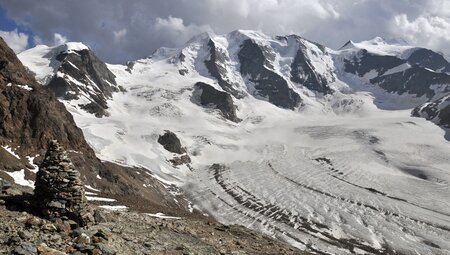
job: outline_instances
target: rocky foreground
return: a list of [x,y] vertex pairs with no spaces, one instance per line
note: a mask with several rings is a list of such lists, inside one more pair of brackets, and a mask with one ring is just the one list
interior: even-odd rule
[[83,185],[80,179],[80,174],[73,165],[65,150],[56,140],[52,140],[37,173],[36,186],[33,193],[28,193],[17,186],[0,179],[0,221],[0,254],[32,255],[39,254],[50,255],[73,254],[103,255],[124,254],[301,254],[301,252],[285,244],[239,226],[225,226],[203,216],[196,214],[183,218],[132,212],[106,211],[88,204],[86,199]]
[[16,254],[25,255],[44,254],[48,255],[71,254],[175,254],[305,254],[300,251],[286,244],[240,226],[226,226],[206,218],[183,218],[163,219],[140,213],[111,211],[95,208],[95,217],[96,223],[88,227],[81,227],[73,221],[58,219],[51,221],[38,217],[31,211],[27,210],[27,198],[22,196],[18,197],[2,195],[0,201],[0,254]]

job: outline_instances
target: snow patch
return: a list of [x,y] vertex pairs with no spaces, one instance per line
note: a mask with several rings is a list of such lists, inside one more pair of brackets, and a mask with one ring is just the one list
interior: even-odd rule
[[30,180],[25,179],[25,170],[24,169],[17,171],[14,172],[2,171],[7,174],[12,178],[13,178],[15,183],[19,185],[25,186],[29,187],[34,188],[35,182]]
[[86,199],[89,201],[98,201],[109,202],[113,202],[117,201],[115,199],[107,198],[100,197],[90,196],[86,196]]
[[146,215],[153,217],[159,218],[162,219],[177,219],[175,220],[181,219],[181,217],[169,216],[166,215],[162,213],[150,214],[152,213],[146,213]]
[[98,207],[109,210],[116,211],[127,211],[128,209],[128,207],[127,206],[119,205],[102,205],[98,206]]
[[0,146],[13,156],[17,158],[18,159],[20,159],[19,155],[17,155],[14,151],[14,150],[11,146],[5,145],[7,146]]

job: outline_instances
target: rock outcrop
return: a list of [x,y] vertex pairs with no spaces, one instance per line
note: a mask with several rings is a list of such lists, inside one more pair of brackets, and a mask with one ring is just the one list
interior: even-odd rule
[[[432,67],[427,61],[421,62],[415,57],[411,57],[411,60],[405,60],[395,56],[373,54],[362,48],[358,54],[349,59],[344,60],[344,67],[346,72],[354,74],[363,77],[371,72],[377,73],[374,75],[369,75],[369,82],[380,87],[389,92],[400,94],[413,94],[418,97],[425,96],[430,99],[436,95],[436,91],[432,86],[444,84],[450,84],[450,75],[446,73],[436,72],[427,67]],[[400,70],[403,65],[404,70],[400,71],[391,71],[397,68]],[[449,92],[447,87],[443,92]]]
[[168,130],[166,130],[164,134],[159,136],[158,141],[166,150],[174,153],[181,154],[185,153],[186,151],[181,145],[181,143],[178,137],[172,132]]
[[[325,61],[326,57],[330,57],[325,47],[319,44],[312,42],[310,42],[296,35],[292,35],[290,36],[276,38],[278,39],[287,41],[292,40],[296,40],[299,46],[296,54],[291,66],[290,78],[292,82],[299,84],[313,91],[316,91],[325,94],[331,94],[333,91],[329,84],[337,80],[330,65]],[[314,58],[322,58],[325,68],[320,72],[315,68],[313,61]],[[312,54],[314,57],[309,56]]]
[[298,106],[302,101],[299,95],[291,88],[286,80],[279,74],[273,71],[274,68],[273,63],[275,60],[275,54],[267,47],[259,45],[250,39],[244,41],[238,54],[240,65],[240,72],[243,77],[247,76],[249,81],[253,84],[255,89],[254,96],[265,99],[275,105],[282,108],[293,109]]
[[169,162],[170,162],[175,166],[186,164],[187,164],[189,168],[189,163],[191,163],[191,159],[188,154],[185,148],[182,146],[180,141],[178,137],[172,132],[168,130],[166,130],[164,135],[160,135],[158,139],[158,143],[159,143],[168,151],[173,153],[180,154],[180,156],[176,156],[169,160]]
[[412,112],[412,116],[418,117],[422,117],[433,122],[438,125],[445,128],[450,128],[450,94],[436,100],[428,102],[415,108]]
[[238,87],[239,85],[229,80],[226,65],[229,60],[225,53],[218,48],[217,47],[212,39],[209,39],[208,43],[210,58],[204,62],[206,67],[209,71],[210,75],[217,79],[218,83],[223,90],[231,94],[237,98],[242,98],[246,95],[244,92],[239,90]]
[[80,173],[74,167],[65,150],[59,144],[56,140],[50,142],[48,150],[36,176],[36,180],[34,194],[35,200],[41,213],[47,218],[51,220],[62,219],[69,219],[74,221],[83,226],[93,222],[92,210],[87,204],[84,187],[80,179]]
[[239,122],[241,120],[237,116],[236,111],[236,107],[233,102],[232,96],[226,92],[220,91],[209,85],[205,83],[201,82],[197,82],[194,86],[197,91],[193,92],[199,94],[198,102],[203,106],[212,107],[218,109],[221,113],[223,117],[231,121],[235,122]]
[[[99,117],[105,116],[109,114],[107,111],[108,107],[106,100],[111,98],[113,92],[117,92],[120,90],[116,83],[114,74],[107,68],[106,64],[99,59],[90,49],[86,48],[68,51],[63,47],[61,52],[56,56],[56,60],[60,61],[60,66],[48,85],[49,88],[53,90],[56,96],[66,100],[79,99],[88,96],[89,102],[80,105],[81,108]],[[67,47],[67,45],[62,45]]]

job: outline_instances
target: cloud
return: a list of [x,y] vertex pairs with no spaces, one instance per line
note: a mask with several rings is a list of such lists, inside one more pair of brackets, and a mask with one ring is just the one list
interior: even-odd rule
[[54,36],[53,41],[53,45],[58,46],[56,45],[61,45],[67,42],[67,37],[64,36],[58,33],[55,33]]
[[438,49],[443,49],[450,45],[450,19],[446,19],[441,17],[432,16],[428,17],[419,17],[411,21],[406,14],[402,14],[395,17],[393,21],[395,29],[394,33],[398,33],[404,38],[411,43],[415,45],[421,45],[430,47]]
[[55,33],[63,34],[68,40],[85,42],[92,47],[101,58],[111,62],[122,62],[146,56],[161,46],[172,47],[180,46],[191,37],[202,32],[213,31],[218,34],[227,33],[236,29],[251,29],[260,30],[270,35],[279,35],[295,33],[333,48],[338,48],[350,39],[357,41],[369,39],[378,36],[389,38],[394,37],[404,37],[409,41],[420,43],[421,45],[445,52],[450,52],[447,42],[448,31],[447,26],[450,16],[450,4],[448,0],[338,0],[198,0],[194,1],[184,0],[161,1],[157,0],[95,0],[87,2],[76,0],[43,0],[39,1],[27,0],[0,0],[0,4],[6,11],[8,16],[20,25],[29,28],[45,44],[53,44]]
[[175,45],[180,45],[184,43],[194,36],[204,32],[210,32],[213,30],[208,26],[198,26],[194,24],[191,24],[187,26],[184,23],[183,19],[170,16],[166,19],[162,18],[156,18],[154,25],[155,32],[156,32],[165,40],[170,42]]
[[0,31],[0,35],[14,52],[18,53],[26,49],[28,44],[28,36],[27,34],[18,32],[16,28],[15,30],[11,31]]
[[113,31],[114,36],[114,40],[115,42],[119,42],[125,38],[127,34],[127,29],[123,28],[125,29],[122,29],[118,31]]

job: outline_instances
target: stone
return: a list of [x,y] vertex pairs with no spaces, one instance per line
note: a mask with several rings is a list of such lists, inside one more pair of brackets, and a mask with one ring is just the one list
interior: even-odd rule
[[19,237],[25,240],[29,240],[33,237],[32,233],[26,230],[22,230],[24,231],[19,231],[18,233]]
[[67,221],[63,221],[60,219],[56,219],[55,224],[56,227],[58,232],[59,232],[69,233],[71,231],[71,227],[69,223]]
[[93,244],[94,243],[107,243],[111,235],[111,234],[101,229],[99,229],[92,237]]
[[30,243],[28,243],[24,242],[26,243],[22,243],[15,248],[13,252],[14,255],[38,255],[36,247]]
[[75,247],[78,251],[87,253],[91,254],[92,252],[95,248],[93,245],[80,244],[76,244]]
[[76,240],[77,243],[82,244],[87,244],[91,243],[91,238],[87,235],[84,233],[80,233],[82,234],[78,236]]
[[96,223],[104,223],[109,221],[106,218],[105,214],[100,211],[102,210],[98,210],[98,209],[94,211],[94,218]]
[[106,255],[113,255],[117,254],[115,250],[111,247],[105,244],[101,243],[97,243],[96,245],[95,243],[96,248],[102,252],[99,254]]
[[70,227],[72,230],[75,229],[77,229],[79,227],[78,223],[72,220],[68,220],[66,221],[65,221]]
[[37,217],[34,216],[29,218],[25,221],[25,225],[27,228],[40,227],[42,224],[42,220]]
[[56,226],[54,224],[50,223],[45,223],[47,224],[42,225],[41,230],[45,233],[53,232],[57,230]]
[[44,243],[41,243],[37,248],[39,255],[66,255],[66,253],[53,249],[49,247]]
[[34,193],[35,201],[40,201],[37,205],[41,212],[46,218],[54,221],[58,219],[69,219],[77,223],[78,225],[85,226],[93,222],[92,209],[88,206],[83,185],[80,179],[80,175],[73,165],[65,150],[56,140],[52,140],[49,145],[47,152],[36,176],[36,181]]

